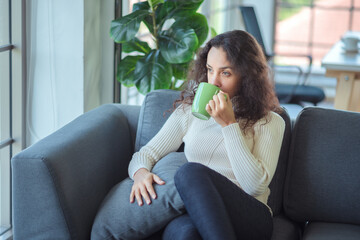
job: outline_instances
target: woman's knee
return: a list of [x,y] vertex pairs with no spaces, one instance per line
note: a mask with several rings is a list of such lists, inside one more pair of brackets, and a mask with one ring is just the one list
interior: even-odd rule
[[185,182],[191,181],[195,178],[197,178],[201,175],[202,175],[205,170],[206,172],[207,167],[199,163],[189,162],[180,167],[177,171],[174,178],[176,184],[180,184]]
[[193,224],[188,214],[184,214],[172,220],[166,227],[163,234],[162,238],[165,240],[169,239],[170,240],[182,240],[193,239],[191,240],[201,239],[201,237],[196,228]]
[[190,162],[192,163],[187,163],[180,167],[177,171],[174,178],[175,185],[181,195],[182,189],[187,189],[188,191],[191,189],[196,189],[206,183],[209,178],[209,172],[212,170],[202,164]]

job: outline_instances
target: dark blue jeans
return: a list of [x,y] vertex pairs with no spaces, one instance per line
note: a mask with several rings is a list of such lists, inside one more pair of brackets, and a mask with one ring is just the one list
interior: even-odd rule
[[195,163],[186,163],[177,172],[175,176],[175,185],[185,205],[188,214],[181,216],[171,221],[165,231],[163,237],[165,239],[204,239],[208,240],[255,239],[253,240],[271,239],[273,226],[272,217],[268,208],[262,203],[246,193],[228,179],[222,175],[201,164]]

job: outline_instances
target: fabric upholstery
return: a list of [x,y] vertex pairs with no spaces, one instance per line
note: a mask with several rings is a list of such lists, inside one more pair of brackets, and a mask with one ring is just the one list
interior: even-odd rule
[[276,170],[272,180],[269,186],[270,190],[270,195],[268,199],[268,205],[272,210],[274,217],[282,212],[282,208],[283,191],[286,173],[287,164],[288,156],[288,150],[290,145],[291,131],[291,124],[289,116],[286,110],[281,114],[285,122],[285,128],[283,140],[281,149]]
[[137,129],[140,112],[141,106],[134,105],[114,104],[112,105],[120,109],[125,116],[126,117],[130,132],[131,138],[131,142],[133,147],[132,150],[133,152],[135,147],[135,142]]
[[271,240],[297,240],[301,239],[301,231],[300,226],[296,223],[295,223],[282,214],[278,215],[273,218],[273,234]]
[[309,223],[308,225],[305,229],[303,240],[355,240],[359,240],[360,238],[360,225],[344,224],[335,223],[313,222],[314,223]]
[[288,171],[285,188],[284,201],[285,213],[291,218],[297,221],[317,221],[360,224],[360,193],[359,189],[360,177],[359,171],[360,167],[360,113],[341,111],[339,110],[312,107],[304,109],[300,114],[293,130],[290,152]]
[[147,94],[142,105],[139,118],[139,122],[137,130],[135,149],[135,152],[140,150],[140,148],[150,141],[156,134],[161,128],[165,122],[172,112],[173,106],[173,102],[180,97],[180,91],[170,90],[162,90],[153,91]]
[[108,239],[113,236],[117,239],[142,239],[149,236],[163,228],[169,222],[174,218],[184,213],[185,210],[181,199],[174,184],[174,176],[178,168],[182,165],[187,162],[184,152],[180,153],[170,153],[158,162],[154,167],[152,171],[165,181],[165,185],[161,185],[153,184],[158,197],[149,205],[145,203],[141,207],[134,203],[129,203],[129,198],[133,182],[129,177],[115,186],[106,197],[96,217],[93,227],[91,237],[92,240],[99,240]]
[[132,155],[129,128],[127,121],[121,110],[113,105],[105,105],[81,116],[49,136],[13,157],[12,161],[13,201],[13,229],[14,239],[90,239],[90,235],[92,224],[99,206],[109,190],[118,182],[127,176],[127,165]]

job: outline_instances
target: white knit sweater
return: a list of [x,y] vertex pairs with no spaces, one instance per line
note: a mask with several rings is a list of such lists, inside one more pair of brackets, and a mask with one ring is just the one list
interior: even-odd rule
[[200,163],[216,171],[225,176],[245,191],[266,205],[270,191],[268,187],[276,169],[285,127],[285,124],[281,116],[271,111],[266,118],[270,121],[265,124],[265,118],[258,121],[254,126],[254,131],[245,135],[242,132],[237,122],[222,128],[212,117],[206,121],[195,118],[191,113],[191,107],[189,106],[184,109],[180,106],[174,111],[161,129],[148,144],[141,148],[140,151],[134,154],[130,163],[128,171],[131,178],[138,169],[145,168],[150,171],[157,161],[169,153],[177,150],[184,141],[185,147],[184,151],[188,161]]

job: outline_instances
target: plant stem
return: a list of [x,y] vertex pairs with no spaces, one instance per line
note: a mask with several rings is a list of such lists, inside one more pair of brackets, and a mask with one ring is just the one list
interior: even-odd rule
[[156,49],[159,49],[158,38],[157,31],[158,31],[156,23],[156,15],[155,13],[157,6],[153,8],[151,6],[152,11],[151,15],[153,24],[153,33],[155,40],[156,45]]

